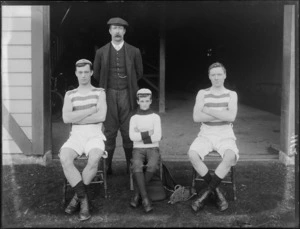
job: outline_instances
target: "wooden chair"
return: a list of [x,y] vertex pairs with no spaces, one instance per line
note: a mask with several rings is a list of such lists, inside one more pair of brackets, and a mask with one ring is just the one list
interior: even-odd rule
[[[104,191],[104,197],[107,198],[107,178],[106,169],[106,158],[102,157],[101,158],[100,160],[99,160],[97,173],[93,179],[90,184],[98,184],[103,185]],[[68,187],[71,187],[69,183],[66,178],[64,178],[63,193],[63,204],[67,203],[66,202],[67,192]],[[80,161],[84,161],[86,165],[88,158],[85,154],[81,154],[83,155],[76,157],[74,163],[77,161],[80,162]],[[107,152],[105,151],[104,152],[107,156]],[[82,173],[82,171],[79,172]]]
[[[229,173],[227,175],[222,181],[221,183],[228,184],[230,184],[232,187],[233,195],[233,199],[235,200],[237,199],[236,194],[236,187],[235,170],[236,170],[235,166],[232,166]],[[221,157],[216,151],[212,151],[207,155],[205,156],[204,160],[207,161],[221,161]],[[195,190],[196,181],[203,181],[204,183],[204,179],[198,174],[194,168],[193,167],[192,182],[192,189]],[[211,172],[216,170],[214,169],[210,169],[209,167],[209,171]]]

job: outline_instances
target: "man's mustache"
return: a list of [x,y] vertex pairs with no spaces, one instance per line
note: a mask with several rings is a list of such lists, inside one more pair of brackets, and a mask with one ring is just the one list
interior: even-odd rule
[[116,34],[115,37],[123,37],[119,34]]

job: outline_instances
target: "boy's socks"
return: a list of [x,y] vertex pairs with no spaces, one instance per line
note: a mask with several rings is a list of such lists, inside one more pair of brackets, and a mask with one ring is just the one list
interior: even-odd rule
[[86,187],[82,181],[81,179],[81,181],[77,183],[74,187],[74,189],[77,194],[78,198],[84,198],[84,197],[86,193]]
[[218,187],[222,180],[223,179],[219,178],[215,173],[214,176],[212,178],[211,182],[210,182],[208,187],[210,188],[208,189],[215,190],[216,187]]
[[211,182],[212,178],[212,177],[209,171],[202,177],[207,184],[209,184]]

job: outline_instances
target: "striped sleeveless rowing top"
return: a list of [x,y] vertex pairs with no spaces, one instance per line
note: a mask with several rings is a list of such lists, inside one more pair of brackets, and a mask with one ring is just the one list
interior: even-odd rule
[[[214,95],[211,91],[209,87],[208,89],[205,89],[204,96],[204,106],[208,107],[212,109],[219,110],[223,110],[228,109],[228,105],[230,100],[230,92],[227,88],[226,91],[222,94],[218,95]],[[216,121],[204,122],[203,123],[210,126],[219,126],[231,124],[227,121],[222,121],[214,120]]]
[[99,99],[100,93],[101,93],[105,90],[102,88],[97,88],[93,87],[91,91],[89,93],[82,95],[84,94],[79,93],[78,88],[68,91],[67,94],[71,100],[73,111],[84,110],[85,110],[97,105]]

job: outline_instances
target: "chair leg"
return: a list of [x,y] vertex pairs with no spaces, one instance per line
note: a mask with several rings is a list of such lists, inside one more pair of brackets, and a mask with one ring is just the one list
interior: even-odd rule
[[63,198],[62,203],[64,206],[66,202],[67,188],[67,180],[68,179],[64,178],[63,191]]
[[192,170],[192,190],[195,190],[195,183],[196,175],[196,171],[193,167]]
[[231,169],[231,177],[232,183],[233,193],[234,201],[237,199],[236,194],[236,186],[235,171],[235,166],[232,166]]
[[133,191],[134,190],[133,183],[133,174],[131,170],[130,171],[130,190]]
[[103,178],[104,190],[105,200],[107,197],[107,176],[106,163],[106,159],[102,158],[103,166]]
[[163,167],[162,169],[163,166],[161,158],[160,161],[160,169],[159,167],[160,171],[160,178],[162,182],[163,179]]

